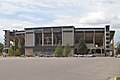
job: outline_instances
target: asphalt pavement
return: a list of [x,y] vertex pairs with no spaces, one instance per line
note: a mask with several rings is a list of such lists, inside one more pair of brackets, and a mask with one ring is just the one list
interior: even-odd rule
[[38,58],[0,58],[0,80],[107,80],[116,76],[120,75],[120,58],[114,58],[106,57],[99,58],[101,57],[87,58],[42,58],[36,57]]

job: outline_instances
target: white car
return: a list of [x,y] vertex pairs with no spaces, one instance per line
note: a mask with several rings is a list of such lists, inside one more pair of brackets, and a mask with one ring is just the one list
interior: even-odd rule
[[84,55],[74,55],[74,57],[84,57]]
[[91,54],[86,54],[88,55],[84,55],[84,57],[95,57],[95,55]]
[[120,58],[120,54],[119,54],[114,57],[119,58]]

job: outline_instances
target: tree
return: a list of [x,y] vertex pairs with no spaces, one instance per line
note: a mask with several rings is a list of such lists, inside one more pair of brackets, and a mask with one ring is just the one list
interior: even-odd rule
[[63,54],[62,44],[59,42],[57,45],[57,46],[55,50],[55,54],[59,57],[61,57]]
[[20,56],[21,55],[21,51],[18,49],[16,49],[15,54],[16,56]]
[[0,52],[2,52],[3,48],[4,47],[2,43],[0,41]]
[[87,54],[88,54],[88,50],[85,42],[83,39],[84,38],[81,38],[78,43],[77,50],[78,53],[82,55]]
[[117,46],[116,50],[116,54],[120,54],[120,43],[118,43]]
[[71,51],[69,44],[66,44],[64,50],[65,56],[68,57]]
[[2,53],[2,51],[4,47],[2,43],[0,41],[0,56]]
[[11,57],[14,53],[14,52],[12,48],[11,47],[8,51],[8,53]]

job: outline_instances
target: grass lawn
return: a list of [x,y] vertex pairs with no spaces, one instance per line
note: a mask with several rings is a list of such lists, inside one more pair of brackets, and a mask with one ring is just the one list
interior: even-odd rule
[[120,80],[120,77],[117,77],[116,80]]

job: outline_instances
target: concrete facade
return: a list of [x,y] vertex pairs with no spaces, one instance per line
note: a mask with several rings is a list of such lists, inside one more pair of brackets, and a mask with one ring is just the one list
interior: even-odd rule
[[[107,25],[103,28],[76,28],[73,26],[65,26],[47,27],[43,27],[29,28],[25,28],[25,30],[21,31],[14,31],[4,30],[5,32],[5,47],[10,47],[10,41],[18,41],[17,38],[15,38],[16,35],[19,39],[21,39],[21,36],[25,37],[22,40],[19,40],[19,43],[17,42],[15,42],[16,44],[16,47],[23,46],[24,46],[24,51],[26,55],[29,54],[31,54],[35,52],[45,52],[54,53],[55,49],[56,46],[58,42],[62,42],[61,43],[63,47],[63,49],[66,44],[69,44],[71,48],[71,52],[74,54],[77,54],[77,44],[80,39],[83,38],[90,52],[91,51],[96,50],[96,54],[106,56],[113,56],[114,54],[114,35],[115,31],[111,31],[110,29],[110,25]],[[17,44],[19,44],[20,44],[21,42],[22,44],[18,46]]]

